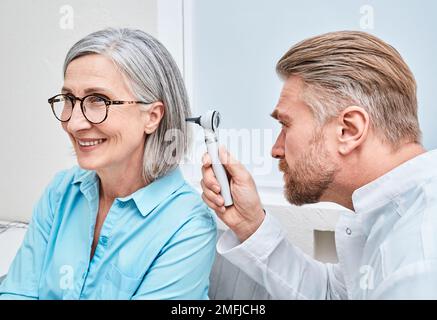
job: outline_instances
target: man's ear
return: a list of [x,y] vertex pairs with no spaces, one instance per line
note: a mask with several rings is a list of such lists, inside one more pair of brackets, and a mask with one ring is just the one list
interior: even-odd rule
[[160,101],[159,101],[152,103],[152,104],[145,113],[146,113],[145,118],[145,126],[144,130],[146,134],[150,134],[154,132],[158,127],[164,115],[165,109],[163,103]]
[[368,134],[370,123],[369,116],[366,110],[360,107],[356,106],[349,106],[341,112],[337,119],[338,121],[337,126],[337,130],[338,152],[342,155],[347,155],[355,149],[362,145],[366,139]]

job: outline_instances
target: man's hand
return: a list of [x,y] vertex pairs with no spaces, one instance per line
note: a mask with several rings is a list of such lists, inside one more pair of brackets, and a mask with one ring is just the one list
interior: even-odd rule
[[230,183],[230,188],[233,201],[233,205],[224,208],[224,200],[220,193],[220,186],[214,174],[212,167],[211,159],[206,152],[202,159],[202,175],[201,186],[203,191],[202,197],[208,206],[215,211],[218,216],[237,236],[242,243],[258,229],[262,222],[265,215],[253,178],[243,165],[232,157],[225,149],[224,147],[220,147],[219,152],[219,156],[220,160],[227,172]]

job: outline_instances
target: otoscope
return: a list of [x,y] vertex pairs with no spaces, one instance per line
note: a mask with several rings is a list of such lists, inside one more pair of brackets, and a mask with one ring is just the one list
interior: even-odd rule
[[229,206],[233,204],[232,196],[231,196],[228,178],[225,170],[219,159],[218,148],[218,141],[216,131],[219,126],[220,122],[220,115],[218,111],[210,110],[201,116],[193,118],[187,118],[186,121],[195,123],[199,125],[204,128],[205,141],[208,153],[211,158],[212,163],[213,171],[220,185],[221,189],[221,194],[224,199],[224,205]]

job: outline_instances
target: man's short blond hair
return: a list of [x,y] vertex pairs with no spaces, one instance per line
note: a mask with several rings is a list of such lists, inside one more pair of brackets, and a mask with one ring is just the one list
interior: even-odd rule
[[414,142],[420,143],[421,137],[417,113],[416,83],[413,74],[398,52],[391,46],[380,39],[365,32],[351,31],[339,31],[325,34],[307,39],[295,45],[278,61],[276,69],[279,75],[285,78],[295,75],[304,81],[303,100],[309,105],[319,123],[323,124],[337,115],[348,106],[355,105],[362,107],[368,112],[372,128],[380,137],[384,141],[397,148],[401,143]]

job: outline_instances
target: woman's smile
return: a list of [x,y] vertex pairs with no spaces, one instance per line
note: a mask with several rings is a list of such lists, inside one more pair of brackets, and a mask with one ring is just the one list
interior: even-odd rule
[[76,139],[77,145],[78,145],[78,149],[83,152],[89,152],[95,150],[100,147],[103,143],[105,143],[107,139],[103,138],[83,138],[81,139]]

